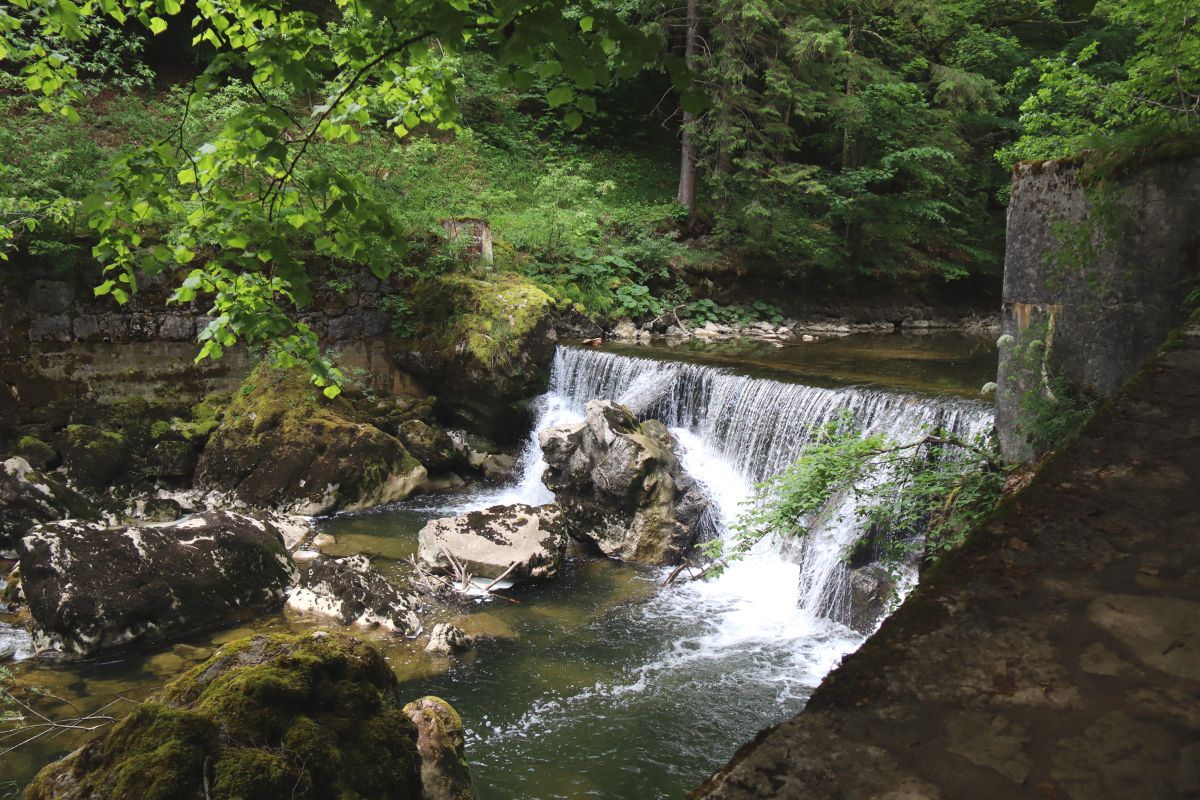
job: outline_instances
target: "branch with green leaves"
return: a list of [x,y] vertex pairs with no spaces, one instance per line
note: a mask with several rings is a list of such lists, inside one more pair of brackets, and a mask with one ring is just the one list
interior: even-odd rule
[[[458,114],[453,54],[470,47],[493,50],[511,84],[526,89],[539,77],[548,85],[546,100],[574,128],[596,107],[591,92],[642,67],[660,52],[662,40],[631,23],[609,5],[593,0],[568,4],[551,0],[412,0],[344,0],[314,9],[279,0],[200,0],[186,7],[178,0],[15,0],[0,11],[0,61],[16,65],[27,90],[38,95],[44,111],[77,120],[85,97],[75,63],[45,42],[87,43],[103,24],[139,25],[154,36],[189,25],[198,68],[173,136],[128,149],[115,159],[105,181],[78,211],[95,238],[92,254],[103,265],[104,279],[95,292],[125,304],[137,290],[139,275],[167,272],[185,277],[171,300],[183,303],[211,297],[213,322],[203,333],[199,359],[219,357],[233,343],[272,344],[277,357],[307,365],[328,396],[337,395],[342,378],[323,356],[313,330],[292,321],[291,311],[311,302],[310,273],[313,263],[329,261],[361,267],[381,278],[405,268],[409,247],[391,209],[373,199],[370,183],[330,167],[321,149],[353,146],[366,128],[386,128],[402,139],[417,129],[454,131]],[[213,96],[232,80],[246,80],[260,100],[229,113],[218,130],[196,129],[188,120],[192,106]],[[31,27],[41,36],[17,36]]]
[[992,510],[1000,496],[1005,474],[993,448],[984,439],[968,440],[944,431],[931,432],[912,442],[894,442],[879,434],[865,435],[856,428],[853,416],[847,412],[821,429],[791,465],[757,486],[754,495],[746,501],[728,540],[715,539],[700,546],[707,563],[697,571],[697,577],[713,577],[751,552],[762,541],[770,537],[802,538],[837,512],[838,500],[849,493],[854,496],[856,521],[865,530],[879,530],[880,558],[895,568],[918,548],[931,559],[959,544],[970,528]]

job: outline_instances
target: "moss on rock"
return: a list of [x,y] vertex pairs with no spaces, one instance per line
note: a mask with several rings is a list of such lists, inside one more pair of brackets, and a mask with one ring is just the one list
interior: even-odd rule
[[463,275],[448,275],[441,279],[443,286],[462,300],[461,313],[449,332],[457,344],[465,344],[466,351],[480,364],[490,368],[511,361],[525,344],[525,339],[538,328],[553,307],[553,299],[538,287],[521,276],[509,273],[496,273],[484,279]]
[[245,502],[259,507],[281,507],[309,515],[337,509],[359,509],[404,499],[425,483],[426,471],[400,441],[362,418],[347,401],[325,399],[301,370],[279,370],[264,362],[254,369],[223,414],[222,421],[205,446],[197,470],[197,483],[203,487],[232,491]]
[[[320,632],[312,635],[258,635],[232,643],[181,676],[104,735],[41,771],[27,790],[27,800],[201,800],[268,800],[294,798],[473,798],[461,746],[461,723],[444,725],[443,748],[419,739],[418,728],[399,701],[397,680],[378,651],[357,638]],[[422,765],[426,757],[439,764],[458,764],[453,794],[430,794],[422,789]],[[445,703],[437,719],[458,718]]]
[[403,711],[416,727],[418,748],[421,758],[421,776],[423,787],[423,800],[472,800],[475,796],[464,748],[465,736],[461,718],[449,703],[435,696],[427,696],[405,706]]
[[490,273],[485,278],[461,274],[446,275],[416,289],[425,322],[421,330],[394,354],[400,366],[426,379],[459,424],[501,440],[512,440],[516,431],[527,429],[527,412],[520,402],[543,392],[554,342],[550,333],[554,303],[551,297],[523,276],[511,273]]
[[81,486],[100,487],[109,485],[119,476],[126,463],[128,452],[128,443],[124,434],[100,429],[89,425],[75,424],[66,427],[62,434],[62,456],[67,473]]
[[461,459],[459,451],[446,431],[418,419],[411,419],[400,423],[397,430],[398,436],[408,450],[430,470],[438,470],[448,468]]
[[16,454],[23,458],[36,470],[43,470],[52,469],[57,466],[60,460],[58,452],[49,444],[36,437],[27,435],[20,438],[17,443]]

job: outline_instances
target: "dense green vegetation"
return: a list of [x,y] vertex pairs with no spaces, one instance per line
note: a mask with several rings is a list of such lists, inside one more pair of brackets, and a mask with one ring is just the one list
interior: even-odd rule
[[[4,253],[99,269],[97,292],[125,302],[144,273],[178,272],[177,301],[211,300],[216,320],[203,336],[201,357],[217,357],[234,342],[274,342],[280,363],[306,362],[333,394],[342,376],[320,355],[315,334],[290,314],[310,301],[312,276],[356,269],[426,278],[462,269],[440,225],[448,217],[484,217],[497,237],[498,269],[524,274],[557,302],[592,315],[646,317],[685,307],[697,318],[742,313],[704,307],[706,281],[764,277],[812,292],[967,279],[993,282],[1000,261],[1008,168],[1016,159],[1066,156],[1087,148],[1132,148],[1194,136],[1200,113],[1200,40],[1195,13],[1184,0],[1065,2],[1050,0],[859,0],[660,3],[532,0],[397,4],[381,0],[327,5],[265,0],[213,3],[19,0],[0,11],[0,176],[0,238]],[[406,331],[404,298],[399,298],[398,332]]]

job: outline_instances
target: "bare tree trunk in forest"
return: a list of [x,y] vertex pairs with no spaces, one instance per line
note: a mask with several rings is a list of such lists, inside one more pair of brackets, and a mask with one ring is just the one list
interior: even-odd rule
[[[682,121],[681,146],[681,164],[677,198],[679,203],[687,209],[689,230],[694,227],[696,219],[696,146],[690,129],[695,120],[693,115],[684,110]],[[687,0],[687,26],[685,44],[685,60],[690,70],[695,71],[694,59],[698,50],[699,32],[699,0]]]

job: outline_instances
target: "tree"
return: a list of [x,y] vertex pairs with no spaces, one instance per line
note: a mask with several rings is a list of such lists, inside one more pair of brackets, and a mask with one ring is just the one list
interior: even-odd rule
[[992,152],[1010,129],[1016,103],[1003,92],[1013,70],[1028,61],[1046,37],[1055,48],[1063,41],[1053,4],[1040,0],[819,0],[713,0],[705,7],[707,46],[698,65],[699,81],[713,98],[712,109],[692,125],[701,170],[722,211],[715,230],[719,240],[782,264],[790,271],[834,277],[937,275],[953,278],[994,268],[999,262],[1003,209],[995,197],[1007,178],[992,162]]
[[[696,184],[696,147],[693,130],[696,118],[686,107],[683,111],[681,130],[681,141],[680,176],[677,197],[678,202],[687,209],[689,230],[695,226],[697,209]],[[688,71],[694,71],[698,49],[700,17],[699,0],[687,0],[685,46],[685,61]]]
[[1021,159],[1047,159],[1074,155],[1085,149],[1130,150],[1169,140],[1180,142],[1194,141],[1200,125],[1200,13],[1189,0],[1103,0],[1095,5],[1090,25],[1054,56],[1039,59],[1014,75],[1013,84],[1019,86],[1035,81],[1021,108],[1021,139],[997,152],[997,157],[1006,167]]
[[[17,67],[27,89],[41,96],[44,111],[78,119],[79,72],[51,42],[88,43],[107,20],[160,35],[171,27],[191,24],[192,46],[203,63],[180,110],[176,135],[128,150],[114,161],[102,189],[78,208],[22,206],[1,210],[0,244],[51,215],[80,214],[95,235],[94,256],[102,263],[105,278],[95,291],[126,303],[142,274],[186,270],[172,298],[176,303],[211,296],[213,321],[202,333],[199,359],[216,358],[235,343],[273,343],[279,365],[306,364],[329,396],[338,394],[341,375],[321,354],[315,333],[288,312],[309,302],[309,267],[315,259],[334,259],[386,274],[402,266],[407,246],[387,208],[373,201],[360,179],[342,173],[320,156],[323,146],[353,143],[366,126],[385,126],[403,138],[416,128],[451,129],[456,126],[455,75],[445,66],[447,57],[468,46],[491,48],[514,84],[526,89],[539,77],[547,84],[546,101],[574,128],[596,107],[591,93],[617,76],[629,76],[659,52],[660,38],[624,21],[610,6],[590,0],[567,5],[556,0],[414,0],[341,0],[329,5],[287,0],[197,0],[185,10],[182,0],[15,0],[0,9],[0,60]],[[235,77],[245,79],[260,101],[229,115],[220,131],[199,141],[187,136],[190,106]]]

